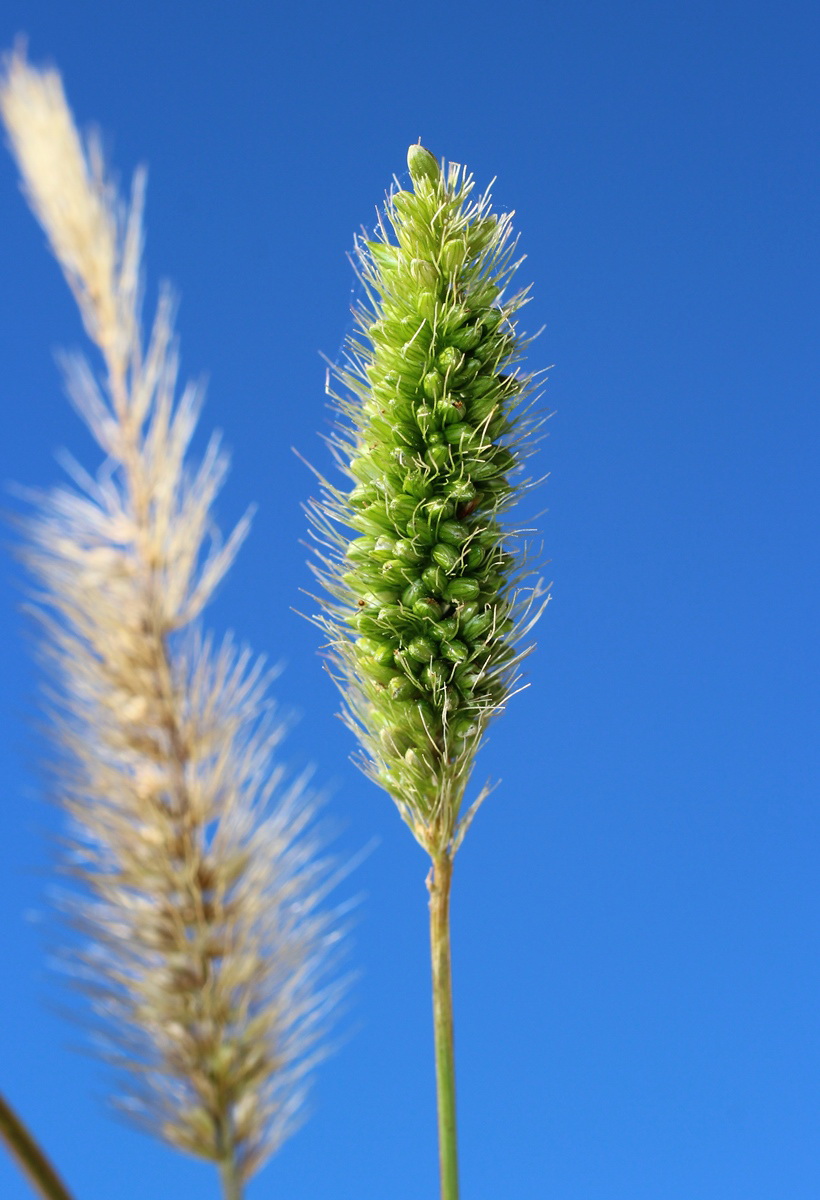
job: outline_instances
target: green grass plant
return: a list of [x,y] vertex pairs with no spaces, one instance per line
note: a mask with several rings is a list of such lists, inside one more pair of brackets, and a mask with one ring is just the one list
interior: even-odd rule
[[330,443],[346,481],[341,487],[323,479],[321,495],[309,506],[319,551],[315,568],[328,596],[316,619],[328,637],[332,670],[342,691],[345,716],[362,746],[361,764],[369,776],[392,797],[402,817],[431,860],[428,884],[442,1200],[458,1200],[458,1177],[450,936],[450,899],[454,858],[486,789],[468,805],[465,798],[474,762],[489,722],[503,709],[518,683],[520,662],[530,649],[525,637],[546,601],[532,572],[523,535],[504,519],[528,483],[522,467],[537,439],[540,420],[532,411],[534,380],[522,370],[523,339],[516,323],[528,291],[508,292],[517,265],[511,215],[493,212],[488,191],[475,198],[473,178],[460,165],[441,163],[419,143],[408,150],[410,187],[390,193],[374,238],[356,241],[356,266],[365,293],[332,390],[340,417]]

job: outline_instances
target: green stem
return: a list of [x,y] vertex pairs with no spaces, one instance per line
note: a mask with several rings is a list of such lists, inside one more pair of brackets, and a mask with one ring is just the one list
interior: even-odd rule
[[445,852],[433,858],[433,864],[428,880],[429,900],[437,1095],[441,1200],[459,1200],[455,1089],[455,1075],[449,910],[453,862],[449,853]]
[[0,1093],[0,1137],[32,1187],[45,1200],[73,1200],[45,1154],[26,1127],[2,1095]]
[[219,1168],[224,1200],[242,1200],[244,1191],[243,1184],[235,1156],[222,1161]]

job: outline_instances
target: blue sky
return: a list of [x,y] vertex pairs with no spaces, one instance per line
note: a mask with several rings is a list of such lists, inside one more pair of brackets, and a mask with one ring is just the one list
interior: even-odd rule
[[[301,506],[313,482],[290,448],[327,467],[323,353],[335,358],[350,323],[352,273],[345,256],[416,140],[470,168],[516,218],[534,295],[528,327],[547,327],[530,354],[534,368],[554,364],[544,403],[555,412],[538,466],[551,477],[538,499],[554,595],[522,693],[494,729],[475,778],[501,778],[458,859],[453,914],[464,1200],[815,1200],[820,1191],[820,952],[817,609],[818,17],[810,4],[549,2],[277,5],[145,1],[139,5],[5,0],[0,44],[28,32],[32,59],[57,63],[80,122],[98,121],[122,176],[148,161],[148,273],[178,286],[184,370],[211,380],[202,428],[222,427],[235,464],[218,511],[224,526],[258,501],[254,530],[209,616],[285,666],[276,694],[302,715],[287,748],[294,767],[315,762],[344,854],[378,841],[349,884],[360,898],[349,962],[358,975],[341,1025],[341,1048],[319,1074],[310,1122],[249,1189],[249,1199],[412,1200],[436,1195],[436,1166],[423,857],[386,799],[355,771],[312,627],[295,614],[309,581]],[[80,1200],[218,1196],[213,1172],[109,1121],[99,1067],[71,1050],[74,1034],[53,1011],[61,992],[44,967],[50,873],[46,836],[56,819],[41,803],[35,721],[37,680],[19,611],[19,572],[7,553],[1,573],[0,860],[0,1085],[36,1128]],[[80,323],[5,159],[0,158],[1,480],[45,485],[57,478],[59,446],[95,461],[62,393],[52,350],[81,343]],[[0,1156],[0,1196],[23,1200],[29,1193]]]

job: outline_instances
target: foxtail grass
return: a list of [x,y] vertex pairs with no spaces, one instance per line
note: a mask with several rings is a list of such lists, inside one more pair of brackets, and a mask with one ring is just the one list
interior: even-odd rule
[[533,410],[534,379],[522,369],[525,340],[517,327],[528,290],[509,292],[517,264],[510,214],[493,213],[489,192],[475,196],[473,177],[458,164],[440,164],[421,144],[408,151],[410,187],[390,193],[374,237],[356,242],[355,263],[365,297],[354,311],[355,327],[330,389],[340,415],[330,445],[346,481],[341,487],[321,477],[321,494],[309,507],[319,551],[315,569],[326,594],[316,620],[327,636],[331,669],[342,692],[346,719],[360,741],[364,771],[392,797],[402,817],[432,862],[428,880],[442,1200],[458,1200],[458,1178],[450,937],[450,898],[454,858],[487,788],[468,805],[465,793],[485,731],[518,686],[529,631],[547,599],[532,571],[523,535],[505,517],[529,483],[523,467],[539,436],[540,418]]
[[200,614],[233,562],[250,526],[245,516],[223,542],[213,530],[212,507],[227,471],[227,457],[214,436],[197,466],[188,452],[202,403],[201,388],[178,385],[179,359],[172,294],[163,287],[148,336],[141,331],[144,171],[137,171],[127,198],[117,193],[95,138],[84,140],[77,131],[57,72],[32,68],[20,50],[6,60],[0,82],[0,109],[25,193],[77,303],[96,361],[73,355],[63,359],[68,393],[105,459],[96,473],[69,461],[70,482],[36,498],[25,527],[24,558],[36,584],[33,600],[48,669],[54,788],[68,818],[63,866],[72,880],[62,902],[77,934],[71,954],[71,970],[87,996],[95,1044],[114,1071],[114,1102],[130,1120],[175,1147],[217,1164],[226,1200],[240,1200],[247,1181],[296,1126],[335,992],[326,977],[328,950],[338,934],[324,902],[330,880],[304,779],[287,784],[271,760],[284,728],[268,700],[266,667],[229,638],[219,643],[200,627]]

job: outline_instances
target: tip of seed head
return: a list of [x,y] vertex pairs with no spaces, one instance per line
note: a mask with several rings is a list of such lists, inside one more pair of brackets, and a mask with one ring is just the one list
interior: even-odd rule
[[407,153],[407,162],[411,177],[416,182],[425,179],[436,183],[440,177],[440,166],[432,153],[419,143],[410,146]]

